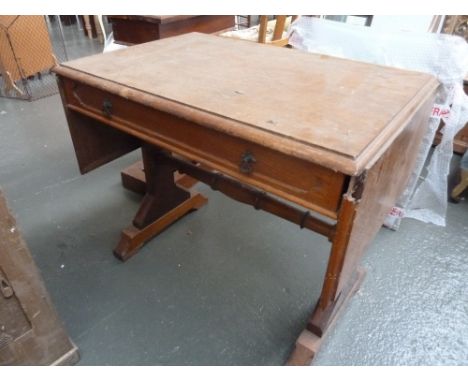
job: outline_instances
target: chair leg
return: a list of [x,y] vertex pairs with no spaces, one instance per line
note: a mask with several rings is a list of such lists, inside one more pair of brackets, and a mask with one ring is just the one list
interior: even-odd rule
[[460,201],[462,193],[466,190],[468,189],[468,170],[462,169],[460,171],[460,176],[461,180],[460,181],[453,189],[451,193],[451,196],[454,201]]

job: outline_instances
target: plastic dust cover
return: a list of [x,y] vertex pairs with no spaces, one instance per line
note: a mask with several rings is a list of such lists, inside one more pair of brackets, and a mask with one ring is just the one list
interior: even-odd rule
[[[424,72],[434,75],[441,83],[431,115],[428,115],[428,124],[409,183],[396,204],[388,214],[384,224],[389,228],[398,229],[402,217],[409,217],[439,225],[444,226],[447,206],[447,182],[453,150],[453,139],[456,134],[468,121],[468,99],[463,90],[463,80],[468,70],[468,45],[464,39],[457,36],[419,32],[387,32],[376,31],[371,28],[308,17],[301,17],[291,25],[289,43],[295,48],[311,52],[393,67]],[[431,147],[442,118],[444,124],[441,142],[431,153]]]

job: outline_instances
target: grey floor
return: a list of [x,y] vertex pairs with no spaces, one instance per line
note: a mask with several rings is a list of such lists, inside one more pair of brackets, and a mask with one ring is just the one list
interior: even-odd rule
[[[126,263],[119,262],[111,255],[121,229],[130,222],[138,206],[139,197],[121,188],[119,171],[140,157],[136,151],[84,176],[79,174],[60,99],[55,95],[34,102],[0,99],[0,182],[59,313],[71,337],[80,348],[82,365],[279,365],[284,363],[319,294],[329,245],[325,239],[272,216],[237,203],[204,187],[199,187],[209,198],[208,205],[176,223],[142,249],[138,255]],[[466,201],[448,208],[447,227],[443,228],[406,219],[397,233],[382,228],[362,263],[368,270],[364,283],[323,345],[314,365],[468,365],[468,205]],[[76,45],[82,54],[99,51],[95,42],[86,41]]]

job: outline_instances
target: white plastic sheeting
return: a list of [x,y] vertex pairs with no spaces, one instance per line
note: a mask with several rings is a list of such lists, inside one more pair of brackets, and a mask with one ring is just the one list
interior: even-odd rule
[[[295,48],[316,53],[433,74],[442,84],[436,98],[436,103],[432,115],[428,117],[428,126],[408,185],[395,206],[388,214],[385,225],[393,229],[397,229],[403,216],[410,217],[426,222],[444,226],[447,204],[447,184],[450,162],[453,152],[453,137],[468,122],[468,99],[463,90],[463,79],[468,70],[468,45],[463,38],[450,35],[416,32],[390,32],[374,31],[369,28],[309,17],[301,17],[291,26],[289,43]],[[426,166],[428,155],[442,115],[444,124],[442,141],[434,150]],[[421,177],[422,172],[426,173],[425,178]],[[440,113],[444,108],[448,113]]]
[[114,51],[127,48],[127,46],[125,45],[115,43],[115,41],[113,37],[113,33],[112,31],[106,39],[105,38],[103,53]]

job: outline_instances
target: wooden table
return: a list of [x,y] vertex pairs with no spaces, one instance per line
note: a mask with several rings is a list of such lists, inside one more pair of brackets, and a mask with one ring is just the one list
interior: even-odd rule
[[384,218],[407,183],[428,119],[438,85],[437,79],[427,74],[401,70],[209,35],[192,33],[185,35],[131,47],[125,50],[83,58],[56,67],[64,107],[81,172],[85,173],[141,146],[147,181],[146,194],[131,226],[124,231],[115,251],[117,257],[126,261],[147,240],[189,211],[200,207],[207,201],[203,196],[178,187],[173,175],[176,170],[205,183],[242,203],[246,203],[328,237],[331,247],[321,295],[288,363],[303,364],[310,362],[328,328],[347,299],[355,290],[359,279],[358,262],[380,228]]
[[192,32],[210,33],[214,33],[234,28],[235,24],[235,15],[229,15],[156,15],[152,16],[132,15],[122,15],[120,16],[107,16],[112,25],[113,34],[116,43],[126,45],[138,44]]

